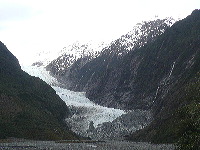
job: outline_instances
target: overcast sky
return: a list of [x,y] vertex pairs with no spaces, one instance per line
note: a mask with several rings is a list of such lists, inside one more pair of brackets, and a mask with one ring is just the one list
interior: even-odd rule
[[183,18],[192,13],[192,10],[200,8],[200,0],[169,0],[165,1],[159,0],[88,0],[0,0],[0,39],[8,48],[19,59],[21,63],[29,60],[30,56],[34,53],[40,51],[55,50],[59,50],[75,41],[86,42],[90,41],[97,42],[101,42],[115,39],[131,30],[136,23],[153,18],[156,14],[160,17],[166,17]]

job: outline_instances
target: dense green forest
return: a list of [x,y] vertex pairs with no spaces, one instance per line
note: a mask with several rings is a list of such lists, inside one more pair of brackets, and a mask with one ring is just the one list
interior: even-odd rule
[[11,137],[33,139],[42,140],[75,139],[77,138],[75,134],[70,131],[66,126],[63,119],[69,115],[69,110],[65,103],[62,101],[52,88],[39,78],[33,77],[22,71],[19,64],[17,59],[12,55],[3,43],[0,43],[0,138],[6,138]]

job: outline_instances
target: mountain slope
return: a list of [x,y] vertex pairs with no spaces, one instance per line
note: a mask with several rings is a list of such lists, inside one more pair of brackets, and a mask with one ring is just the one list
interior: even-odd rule
[[[194,10],[191,15],[181,21],[178,22],[170,29],[164,34],[156,41],[150,45],[142,49],[141,53],[152,51],[149,55],[151,59],[158,60],[159,52],[161,57],[160,61],[164,64],[171,64],[169,69],[170,71],[164,80],[158,84],[154,100],[156,100],[152,108],[154,112],[155,119],[148,127],[133,134],[130,137],[131,140],[148,141],[152,141],[156,143],[165,142],[176,142],[178,141],[180,149],[198,149],[197,147],[199,144],[200,138],[199,134],[200,122],[199,123],[200,114],[199,110],[200,96],[199,83],[200,59],[200,10]],[[165,67],[161,68],[157,72],[153,71],[155,76],[160,76]],[[146,61],[146,67],[153,62],[149,60],[150,61]],[[147,80],[142,80],[147,83]],[[157,68],[151,68],[154,70]],[[152,81],[152,85],[154,84]]]
[[130,137],[129,135],[129,140],[140,141],[150,141],[155,143],[178,142],[180,149],[195,149],[195,147],[192,148],[191,146],[199,146],[200,136],[199,134],[200,130],[200,119],[199,121],[200,115],[200,71],[195,77],[190,80],[186,84],[167,96],[163,100],[165,104],[165,108],[158,113],[153,122],[147,127],[134,133]]
[[[66,84],[67,88],[77,91],[85,91],[88,98],[101,105],[118,108],[129,109],[128,106],[127,101],[129,101],[130,90],[123,97],[123,94],[128,88],[124,89],[125,91],[117,92],[121,90],[117,88],[124,82],[124,79],[128,77],[129,72],[127,71],[124,72],[123,63],[122,65],[123,58],[130,50],[132,51],[142,46],[155,40],[157,36],[163,33],[172,23],[170,18],[161,20],[159,19],[152,21],[144,22],[136,26],[132,31],[111,43],[110,46],[104,48],[99,56],[89,61],[87,57],[81,58],[74,62],[71,66],[64,69],[64,73],[58,73],[57,78]],[[139,104],[134,108],[142,108],[143,103]],[[55,71],[50,71],[54,74]],[[49,64],[48,67],[49,70]]]
[[84,63],[88,62],[89,61],[98,55],[100,50],[106,45],[107,45],[106,43],[102,43],[97,45],[95,44],[82,44],[78,42],[77,42],[70,45],[68,47],[64,47],[62,51],[62,55],[61,55],[49,63],[46,67],[47,70],[51,72],[51,74],[56,75],[62,75],[66,73],[66,69],[70,67],[73,63],[79,59],[84,59]]
[[[76,64],[81,62],[80,66],[78,67],[82,67],[85,64],[92,59],[93,59],[100,55],[108,55],[108,56],[112,57],[112,55],[120,55],[120,56],[125,54],[132,49],[138,48],[149,42],[153,41],[156,37],[164,32],[168,27],[172,25],[175,21],[173,18],[168,18],[164,19],[158,19],[150,21],[143,21],[142,23],[138,23],[131,31],[124,35],[123,35],[118,39],[114,41],[109,44],[103,43],[99,44],[98,46],[94,44],[81,44],[77,42],[63,49],[63,54],[49,63],[47,66],[47,70],[49,70],[53,75],[57,75],[61,76],[65,74],[68,74],[69,69],[73,71],[73,69],[69,67],[74,63]],[[102,54],[101,54],[101,50],[103,51]],[[37,63],[34,64],[37,65]]]
[[[70,89],[81,91],[86,91],[86,96],[90,99],[99,104],[111,107],[130,109],[149,109],[160,101],[176,83],[180,83],[189,78],[197,72],[199,67],[198,63],[199,47],[198,42],[199,44],[198,12],[195,16],[195,11],[192,15],[183,20],[176,23],[163,34],[142,47],[136,48],[127,54],[126,49],[121,45],[120,40],[116,40],[109,48],[104,50],[100,56],[81,66],[81,60],[76,61],[68,70],[64,76],[58,76],[62,79],[72,83]],[[124,51],[125,53],[121,55]]]
[[4,44],[0,41],[0,138],[15,137],[22,138],[47,140],[66,139],[74,139],[76,138],[75,134],[68,129],[64,123],[63,119],[69,115],[69,111],[67,107],[63,101],[56,94],[54,90],[48,85],[44,82],[38,78],[32,77],[26,73],[22,71],[17,59],[8,50]]
[[[194,136],[199,130],[199,122],[194,122],[199,116],[198,110],[200,101],[199,94],[199,81],[194,79],[199,77],[200,65],[200,10],[194,10],[191,15],[184,19],[175,23],[171,28],[166,29],[164,33],[150,42],[138,47],[127,53],[127,49],[121,46],[120,40],[116,40],[107,50],[105,48],[100,56],[92,60],[81,66],[81,60],[76,61],[68,70],[65,75],[59,78],[68,82],[73,82],[70,86],[71,89],[85,91],[88,98],[96,103],[106,106],[128,109],[135,109],[152,110],[154,118],[154,121],[147,127],[131,135],[129,139],[134,140],[157,142],[177,142],[180,137],[186,132],[190,132],[188,129],[184,128],[182,121],[189,125],[191,120],[191,122],[197,124],[194,128]],[[188,91],[188,87],[195,81],[194,87]],[[188,121],[188,116],[192,116],[193,119]],[[180,119],[179,115],[180,115],[184,118]],[[199,137],[194,137],[199,140]]]

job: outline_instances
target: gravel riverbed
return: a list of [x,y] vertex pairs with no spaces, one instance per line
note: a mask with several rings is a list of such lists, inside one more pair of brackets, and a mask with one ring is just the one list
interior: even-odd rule
[[58,143],[54,141],[17,141],[13,142],[5,143],[0,143],[0,150],[45,150],[173,150],[175,147],[173,145],[167,144],[159,144],[159,145],[141,142],[137,142],[119,141],[112,141],[84,143]]

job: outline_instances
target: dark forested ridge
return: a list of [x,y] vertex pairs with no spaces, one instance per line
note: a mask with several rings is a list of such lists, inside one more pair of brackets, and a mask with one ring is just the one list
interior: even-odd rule
[[76,135],[69,130],[65,125],[63,119],[69,115],[69,110],[65,103],[62,101],[52,88],[43,81],[36,77],[32,77],[23,71],[22,71],[20,66],[16,57],[11,54],[4,44],[0,41],[0,138],[6,138],[10,137],[46,140],[67,139],[76,139]]
[[111,107],[127,109],[135,109],[152,110],[154,117],[154,121],[147,127],[129,136],[130,140],[148,141],[160,143],[161,142],[176,142],[178,141],[184,143],[186,141],[199,141],[199,120],[200,116],[199,109],[199,104],[200,100],[199,93],[200,51],[200,10],[194,10],[191,15],[177,22],[171,27],[166,29],[164,33],[158,36],[149,42],[147,41],[141,46],[132,47],[132,50],[127,52],[125,46],[120,44],[120,40],[116,40],[108,49],[104,49],[101,55],[85,63],[80,59],[74,63],[71,67],[67,69],[66,73],[67,74],[57,77],[63,81],[71,81],[69,88],[80,91],[85,91],[88,98],[96,103],[106,106]]

